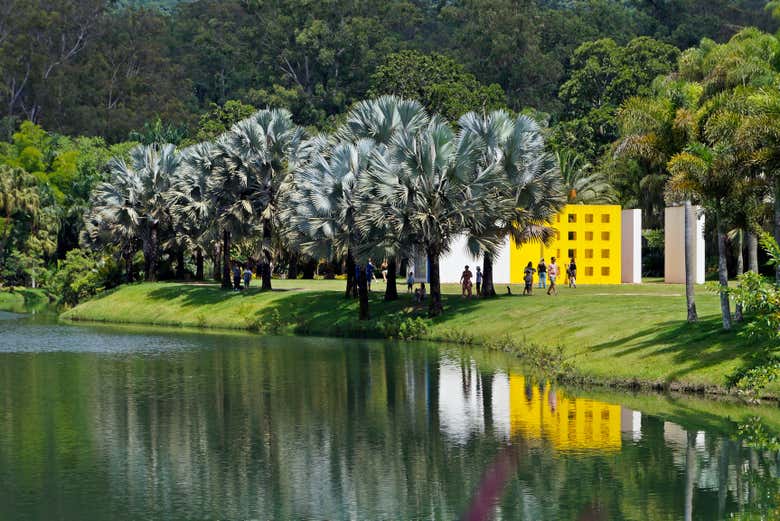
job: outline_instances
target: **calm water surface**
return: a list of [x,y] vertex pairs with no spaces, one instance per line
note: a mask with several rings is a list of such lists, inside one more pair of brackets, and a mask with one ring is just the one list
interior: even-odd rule
[[45,520],[454,519],[483,508],[497,519],[540,520],[770,519],[778,497],[778,453],[749,447],[731,421],[714,413],[705,413],[688,402],[655,397],[581,394],[527,378],[512,359],[486,353],[415,344],[209,334],[123,328],[57,325],[49,321],[0,312],[0,520]]

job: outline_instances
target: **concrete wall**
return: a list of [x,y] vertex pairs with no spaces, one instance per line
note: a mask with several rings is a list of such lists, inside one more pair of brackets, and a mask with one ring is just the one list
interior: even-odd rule
[[[666,283],[685,284],[684,231],[684,206],[677,206],[665,208],[665,223],[664,227],[665,237],[665,249],[664,278]],[[704,238],[705,218],[700,207],[693,207],[698,217],[694,245],[695,271],[695,282],[702,285],[705,281],[705,247]]]
[[[465,235],[455,237],[451,245],[450,251],[440,259],[440,275],[442,283],[458,283],[465,266],[469,266],[472,274],[476,274],[476,266],[483,266],[482,255],[475,259],[470,255],[467,248],[467,240]],[[510,271],[509,238],[506,238],[498,255],[494,258],[493,267],[493,278],[494,284],[508,284],[510,280]],[[473,278],[474,284],[477,279]]]
[[642,271],[642,259],[641,210],[635,209],[630,209],[621,211],[622,218],[621,257],[621,279],[622,283],[635,284],[641,283]]

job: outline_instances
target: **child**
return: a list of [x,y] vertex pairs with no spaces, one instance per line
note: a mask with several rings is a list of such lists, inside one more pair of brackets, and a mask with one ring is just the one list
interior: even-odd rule
[[476,295],[479,297],[481,294],[481,288],[483,279],[483,275],[479,266],[477,266],[476,269]]
[[412,270],[410,270],[407,277],[406,281],[407,285],[407,293],[412,293],[413,289],[414,281],[414,274]]
[[534,269],[531,261],[529,261],[524,271],[524,277],[525,287],[522,295],[532,295],[533,274],[537,271]]
[[420,300],[421,302],[425,300],[426,294],[426,288],[425,283],[421,283],[420,292]]

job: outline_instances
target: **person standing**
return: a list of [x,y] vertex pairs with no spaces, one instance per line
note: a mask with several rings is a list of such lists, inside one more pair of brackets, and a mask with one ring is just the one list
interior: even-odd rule
[[576,288],[576,280],[577,268],[576,263],[574,258],[571,258],[570,263],[568,267],[568,271],[569,287],[572,288]]
[[234,291],[239,291],[241,288],[241,270],[239,264],[234,261],[232,270],[233,282],[233,287]]
[[465,297],[471,298],[472,294],[472,283],[471,281],[472,277],[472,273],[470,270],[468,265],[466,265],[461,277],[460,281],[462,288],[462,296]]
[[533,268],[532,261],[529,261],[524,271],[524,279],[525,285],[523,295],[532,295],[533,279],[533,274],[537,271]]
[[541,289],[546,289],[547,267],[544,258],[541,258],[537,266],[537,270],[539,278],[539,286],[537,286]]
[[475,276],[476,280],[476,295],[479,297],[481,294],[481,288],[482,284],[483,276],[481,269],[478,265],[476,268],[476,272]]
[[367,288],[370,293],[371,290],[371,284],[374,277],[375,266],[373,264],[371,259],[369,258],[366,266],[366,270]]
[[550,283],[547,292],[548,295],[550,295],[554,292],[555,295],[558,295],[558,289],[557,291],[556,281],[559,274],[559,268],[556,262],[556,258],[553,256],[547,270],[548,274]]
[[245,289],[249,289],[253,273],[252,272],[249,267],[249,265],[246,265],[245,270],[244,268],[243,275],[244,285]]
[[407,277],[406,281],[407,285],[407,293],[412,293],[413,291],[414,279],[414,271],[410,270]]
[[382,263],[380,268],[384,283],[386,284],[387,282],[388,268],[388,263],[386,259],[382,261]]

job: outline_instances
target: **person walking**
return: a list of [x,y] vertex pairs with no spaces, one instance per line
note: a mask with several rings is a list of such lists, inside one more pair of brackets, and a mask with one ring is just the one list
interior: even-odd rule
[[367,288],[370,293],[371,290],[371,284],[374,277],[375,266],[373,264],[371,259],[369,258],[366,266],[366,270]]
[[249,289],[253,273],[252,272],[248,265],[246,265],[245,270],[244,268],[243,275],[244,285],[245,289]]
[[568,272],[569,286],[571,288],[576,288],[576,280],[577,268],[576,263],[574,258],[571,258],[568,268]]
[[467,264],[461,276],[460,281],[462,288],[462,297],[471,298],[472,294],[472,283],[471,281],[472,277],[472,273]]
[[524,279],[525,285],[523,295],[532,296],[533,280],[533,274],[537,271],[533,268],[532,261],[529,261],[524,271]]
[[541,258],[537,266],[537,270],[539,278],[539,286],[537,286],[541,289],[546,289],[547,269],[544,258]]
[[555,295],[558,295],[558,289],[557,291],[556,281],[559,274],[559,268],[556,262],[556,258],[553,256],[547,270],[550,284],[546,294],[550,295],[554,292]]
[[239,291],[241,288],[241,270],[239,264],[234,261],[232,269],[233,283],[233,287],[234,291]]
[[476,295],[479,297],[481,294],[481,288],[483,279],[483,275],[480,267],[478,265],[476,268],[475,280],[476,278]]

